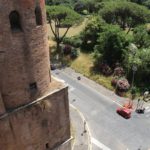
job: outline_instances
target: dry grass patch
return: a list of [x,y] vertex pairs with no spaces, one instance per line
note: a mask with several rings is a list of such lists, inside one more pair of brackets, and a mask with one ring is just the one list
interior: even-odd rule
[[71,68],[72,68],[76,71],[80,73],[94,81],[98,83],[111,90],[115,89],[111,86],[111,83],[112,77],[106,77],[99,73],[97,73],[93,71],[92,72],[93,64],[93,60],[91,55],[90,54],[80,53],[79,57],[71,63]]
[[[69,37],[77,35],[82,31],[84,30],[82,29],[84,29],[87,22],[88,18],[85,18],[84,20],[80,25],[71,27],[68,32],[66,36]],[[49,25],[48,23],[47,27],[48,25],[48,30],[49,38],[52,39],[54,37]],[[66,29],[67,28],[61,28],[60,30],[60,34],[61,36],[65,33]],[[52,26],[54,27],[54,23]]]

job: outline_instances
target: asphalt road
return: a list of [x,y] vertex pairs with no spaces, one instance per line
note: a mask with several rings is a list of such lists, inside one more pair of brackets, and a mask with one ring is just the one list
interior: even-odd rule
[[132,116],[130,119],[125,119],[120,116],[116,113],[116,109],[118,106],[117,104],[113,102],[110,98],[103,95],[99,92],[84,83],[82,83],[82,78],[80,81],[66,73],[64,70],[56,70],[52,72],[52,74],[57,77],[64,80],[69,86],[69,100],[71,104],[72,104],[83,113],[84,117],[85,117],[90,129],[91,133],[91,138],[93,150],[99,150],[103,149],[104,150],[149,150],[150,146],[150,119],[149,115],[144,114],[142,115],[137,114],[133,111]]

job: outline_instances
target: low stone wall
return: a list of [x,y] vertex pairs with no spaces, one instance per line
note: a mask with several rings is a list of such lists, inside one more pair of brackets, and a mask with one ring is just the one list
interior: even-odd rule
[[[52,92],[27,105],[20,107],[19,108],[0,117],[0,149],[7,150],[45,150],[54,149],[54,147],[57,147],[69,139],[70,139],[70,121],[69,117],[68,94],[68,87],[64,87],[60,89]],[[66,145],[61,146],[66,148],[64,149],[66,150],[70,150],[65,147],[69,147]]]

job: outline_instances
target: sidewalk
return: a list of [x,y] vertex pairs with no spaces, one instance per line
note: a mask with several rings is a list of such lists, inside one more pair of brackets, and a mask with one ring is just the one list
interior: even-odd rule
[[72,105],[70,105],[70,116],[71,120],[72,132],[73,139],[72,150],[91,150],[90,134],[89,132],[88,125],[87,125],[83,115],[78,111],[80,110],[78,110]]

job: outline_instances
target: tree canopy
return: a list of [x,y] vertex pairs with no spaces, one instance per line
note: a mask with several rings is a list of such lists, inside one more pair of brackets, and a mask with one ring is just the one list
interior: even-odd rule
[[114,24],[118,24],[121,28],[125,29],[128,28],[129,30],[129,31],[136,26],[142,24],[146,23],[150,21],[150,12],[146,7],[139,5],[135,3],[129,2],[116,2],[110,1],[112,2],[105,2],[104,5],[103,9],[100,12],[100,13],[105,21],[108,23]]
[[126,34],[117,26],[113,25],[107,25],[107,27],[106,25],[101,33],[99,33],[99,37],[97,41],[97,45],[95,45],[94,57],[96,62],[96,64],[100,64],[100,63],[104,62],[109,65],[112,66],[117,62],[122,63],[124,58],[123,59],[125,51],[127,51],[128,47],[130,43],[130,38],[127,38]]
[[107,25],[106,24],[104,20],[99,16],[91,16],[93,17],[89,18],[88,22],[85,28],[81,33],[81,37],[80,35],[82,42],[82,49],[85,49],[89,51],[92,51],[94,47],[97,42],[98,35],[102,30],[103,26]]
[[146,82],[144,83],[149,84],[150,80],[150,48],[144,48],[140,49],[137,49],[136,53],[133,59],[133,55],[130,53],[127,54],[125,64],[126,62],[126,67],[128,67],[128,70],[132,71],[132,68],[130,68],[134,65],[133,64],[137,67],[136,78],[137,79],[139,80],[135,80],[139,83],[142,82]]
[[150,32],[146,25],[141,25],[139,26],[135,28],[134,27],[133,34],[134,42],[138,48],[146,48],[150,47]]
[[[57,5],[53,6],[49,6],[45,7],[47,8],[47,19],[50,25],[50,27],[54,36],[55,40],[57,44],[57,50],[60,51],[59,46],[60,48],[60,43],[61,43],[63,39],[66,35],[70,27],[80,22],[81,20],[81,16],[73,10],[68,7],[64,6],[59,6],[61,5],[56,6]],[[60,28],[63,28],[61,27],[66,28],[66,30],[65,32],[61,37],[60,32]]]

